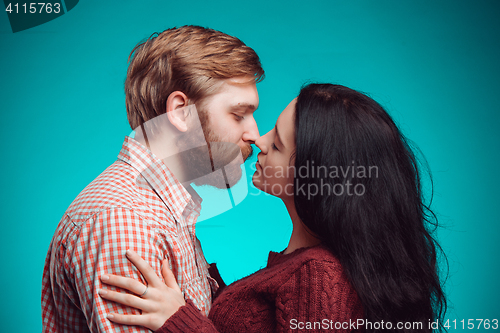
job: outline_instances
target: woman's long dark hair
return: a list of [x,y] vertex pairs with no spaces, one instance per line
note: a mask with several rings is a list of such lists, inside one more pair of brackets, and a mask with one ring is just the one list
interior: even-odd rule
[[[296,143],[295,160],[296,175],[295,182],[295,205],[299,216],[305,225],[314,232],[339,260],[363,304],[366,320],[373,323],[391,322],[393,331],[406,332],[430,332],[429,323],[443,318],[446,310],[446,299],[440,284],[437,255],[440,248],[432,234],[437,225],[436,217],[423,201],[418,163],[407,141],[385,110],[374,100],[356,91],[340,85],[324,84],[310,84],[302,89],[297,99],[295,118]],[[397,322],[405,323],[408,328],[396,329]],[[378,330],[374,327],[365,326],[366,331],[373,332]],[[416,324],[409,324],[421,321],[421,327]]]

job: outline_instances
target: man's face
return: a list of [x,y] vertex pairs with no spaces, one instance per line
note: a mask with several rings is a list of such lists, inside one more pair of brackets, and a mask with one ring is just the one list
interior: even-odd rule
[[[252,145],[259,136],[258,128],[253,115],[258,106],[259,101],[255,81],[250,77],[241,77],[223,81],[218,93],[207,98],[200,104],[199,111],[200,120],[208,143],[213,165],[216,169],[224,168],[226,181],[222,182],[216,177],[208,181],[210,185],[223,188],[228,185],[232,186],[240,180],[241,174],[240,164],[252,154]],[[241,150],[242,159],[234,157],[240,155],[233,149],[237,147]],[[207,182],[206,178],[201,182]]]
[[204,100],[200,108],[200,118],[208,142],[227,142],[235,144],[240,147],[244,161],[252,154],[252,145],[259,136],[258,128],[253,115],[259,104],[259,98],[255,82],[250,76],[230,79],[224,81],[218,93],[211,96]]

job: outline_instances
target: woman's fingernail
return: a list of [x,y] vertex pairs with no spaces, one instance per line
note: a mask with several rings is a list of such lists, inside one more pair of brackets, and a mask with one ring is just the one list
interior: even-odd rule
[[101,295],[106,295],[107,293],[107,291],[102,289],[101,289],[97,292]]
[[129,256],[130,254],[130,249],[127,249],[126,252],[126,256]]
[[102,275],[101,278],[101,280],[105,281],[109,280],[109,276],[107,275]]
[[106,318],[107,316],[107,318],[111,318],[111,319],[115,317],[111,314],[107,314]]

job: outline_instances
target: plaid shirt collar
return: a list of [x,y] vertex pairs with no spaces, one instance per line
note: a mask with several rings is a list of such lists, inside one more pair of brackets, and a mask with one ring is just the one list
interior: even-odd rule
[[184,221],[182,217],[184,211],[190,202],[192,202],[188,208],[194,210],[198,216],[201,209],[201,199],[194,190],[190,191],[192,195],[186,189],[176,178],[164,163],[160,160],[148,149],[127,135],[117,159],[128,164],[138,171],[143,177],[143,179],[137,179],[138,186],[144,181],[153,189],[171,212],[178,223]]

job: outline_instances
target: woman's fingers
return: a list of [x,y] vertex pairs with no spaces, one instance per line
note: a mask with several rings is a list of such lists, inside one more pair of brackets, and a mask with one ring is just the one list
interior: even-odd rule
[[110,321],[121,324],[132,325],[141,325],[140,323],[142,315],[134,315],[112,314],[111,313],[107,315],[107,317]]
[[184,297],[172,271],[169,268],[168,260],[162,260],[162,275],[164,279],[165,285],[169,288],[169,294],[171,298],[169,300],[169,304],[174,310],[171,315],[177,310],[180,306],[185,305]]
[[101,280],[103,283],[124,289],[138,295],[142,295],[146,289],[148,287],[136,280],[131,278],[114,275],[111,274],[101,275]]
[[151,316],[137,315],[128,315],[111,313],[106,316],[111,321],[119,324],[132,325],[136,325],[146,327],[152,330],[155,330],[162,326],[163,323],[159,324],[155,322],[155,321]]
[[144,310],[147,305],[145,301],[139,297],[129,294],[103,289],[100,289],[98,293],[102,298],[122,304],[128,306],[142,310]]
[[157,286],[162,283],[162,282],[150,265],[144,260],[135,252],[129,249],[126,252],[127,258],[137,267],[148,283],[150,285]]
[[149,283],[148,287],[141,283],[133,279],[109,274],[101,276],[102,282],[111,285],[128,290],[136,295],[134,295],[103,289],[99,290],[99,295],[103,298],[123,305],[142,310],[142,315],[137,315],[109,314],[108,319],[114,322],[122,324],[144,326],[154,331],[161,327],[167,319],[171,317],[181,306],[185,305],[183,295],[179,287],[173,274],[169,268],[168,260],[162,261],[162,272],[165,282],[164,284],[149,265],[133,251],[127,251],[127,256],[132,263],[137,267]]
[[169,264],[167,259],[166,259],[162,261],[162,275],[166,285],[171,288],[176,290],[180,292],[180,289],[178,285],[175,277],[173,273],[169,268]]

